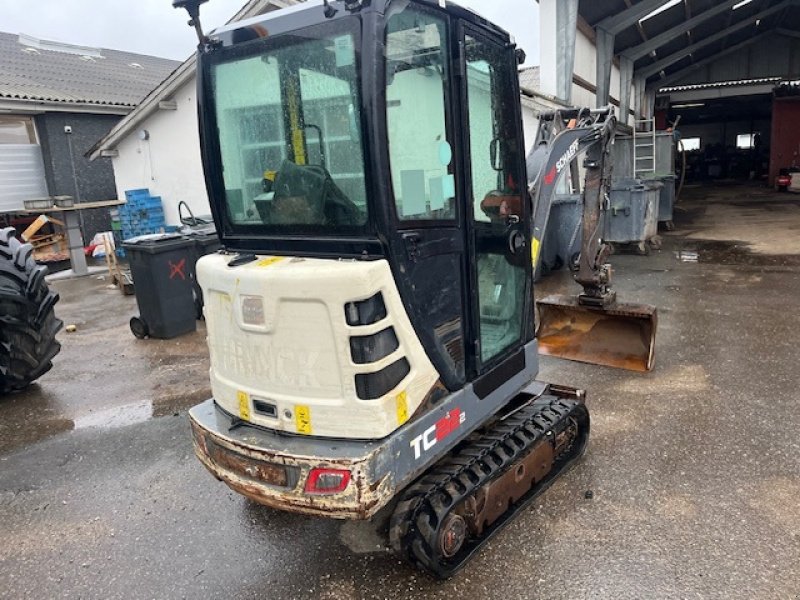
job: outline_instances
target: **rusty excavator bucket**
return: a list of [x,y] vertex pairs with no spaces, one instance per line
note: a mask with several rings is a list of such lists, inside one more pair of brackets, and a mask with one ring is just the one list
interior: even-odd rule
[[576,361],[644,372],[653,369],[658,312],[654,306],[617,302],[616,294],[611,288],[612,268],[606,261],[612,248],[601,240],[612,166],[610,151],[614,138],[616,121],[611,107],[597,110],[577,109],[560,110],[541,114],[537,142],[528,160],[528,173],[534,177],[530,183],[535,205],[533,240],[532,248],[534,271],[539,267],[540,257],[539,251],[547,230],[552,200],[562,172],[572,171],[574,188],[578,186],[576,157],[586,151],[584,163],[586,174],[582,197],[582,236],[581,251],[574,275],[575,281],[583,287],[583,293],[575,296],[550,296],[537,302],[539,317],[537,333],[540,353]]
[[657,320],[657,308],[647,305],[614,303],[606,307],[600,306],[582,305],[578,297],[554,295],[544,298],[537,303],[539,314],[538,341],[540,353],[576,361],[644,372],[651,370],[653,366]]

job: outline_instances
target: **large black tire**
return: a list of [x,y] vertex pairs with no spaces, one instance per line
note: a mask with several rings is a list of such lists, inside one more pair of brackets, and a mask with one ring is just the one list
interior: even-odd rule
[[0,229],[0,394],[5,394],[23,389],[52,368],[52,360],[60,350],[60,343],[54,338],[64,323],[55,317],[54,306],[59,298],[58,294],[49,290],[45,280],[47,267],[37,265],[33,258],[33,247],[29,244],[24,244],[17,240],[13,228]]

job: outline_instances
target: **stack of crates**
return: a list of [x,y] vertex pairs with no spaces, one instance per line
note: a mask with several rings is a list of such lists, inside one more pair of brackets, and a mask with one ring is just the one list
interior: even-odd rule
[[[126,203],[119,208],[120,234],[123,241],[134,237],[163,232],[166,228],[164,212],[161,197],[151,195],[149,189],[136,189],[125,191]],[[123,249],[118,245],[119,250]]]

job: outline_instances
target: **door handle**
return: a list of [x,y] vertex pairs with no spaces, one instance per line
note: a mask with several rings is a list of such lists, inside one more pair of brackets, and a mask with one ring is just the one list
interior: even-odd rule
[[512,255],[516,255],[525,248],[525,236],[518,230],[513,230],[509,235],[508,243],[509,247],[509,251]]
[[419,257],[419,249],[418,245],[421,240],[421,236],[416,233],[403,233],[402,238],[405,244],[408,258],[411,262],[416,262]]

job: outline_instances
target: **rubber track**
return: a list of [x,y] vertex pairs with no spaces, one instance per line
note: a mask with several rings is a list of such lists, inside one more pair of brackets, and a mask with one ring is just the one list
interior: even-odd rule
[[[452,576],[507,522],[541,493],[571,464],[583,453],[589,433],[589,414],[584,404],[571,399],[551,397],[549,402],[540,399],[508,418],[495,424],[492,429],[454,455],[445,458],[405,491],[390,520],[390,540],[394,551],[416,567],[442,579]],[[468,539],[457,555],[450,560],[440,560],[434,551],[439,526],[450,511],[486,483],[505,472],[543,440],[550,440],[567,425],[569,418],[578,422],[578,438],[567,452],[556,458],[550,473],[494,523],[485,529],[484,534],[479,540]]]
[[0,395],[23,389],[51,369],[53,357],[59,352],[61,347],[55,336],[64,324],[54,315],[54,307],[60,297],[49,289],[45,281],[46,267],[37,265],[33,257],[32,245],[22,243],[16,239],[13,227],[0,230]]

